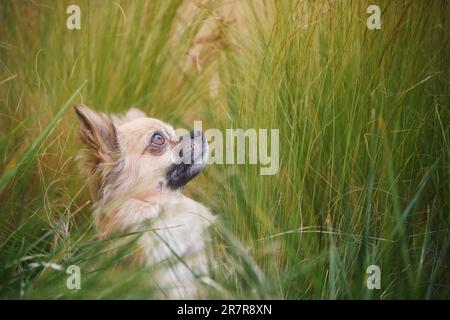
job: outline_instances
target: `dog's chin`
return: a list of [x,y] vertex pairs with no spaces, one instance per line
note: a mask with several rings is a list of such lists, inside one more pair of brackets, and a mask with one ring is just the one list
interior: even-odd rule
[[[193,142],[192,138],[194,133],[190,133],[189,140],[185,140],[189,142],[188,148],[192,148],[192,153],[194,157],[190,159],[189,163],[184,162],[172,164],[167,171],[166,176],[166,184],[169,189],[173,190],[180,189],[201,172],[205,166],[208,158],[208,145],[202,133],[201,137],[200,152],[194,148],[194,144],[199,141]],[[179,155],[183,155],[181,152]]]
[[167,172],[166,176],[167,186],[172,190],[180,189],[185,185],[192,179],[201,172],[204,167],[204,163],[200,163],[186,164],[182,163],[180,164],[172,165]]

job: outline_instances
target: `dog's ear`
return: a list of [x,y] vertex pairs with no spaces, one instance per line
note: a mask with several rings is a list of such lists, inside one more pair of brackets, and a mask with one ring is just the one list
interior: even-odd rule
[[89,151],[89,156],[86,160],[88,165],[92,171],[95,170],[99,163],[110,161],[113,154],[119,149],[117,137],[116,129],[110,116],[102,113],[97,113],[86,106],[82,105],[78,105],[74,107],[75,111],[79,118],[81,123],[80,130],[80,135],[81,139]]

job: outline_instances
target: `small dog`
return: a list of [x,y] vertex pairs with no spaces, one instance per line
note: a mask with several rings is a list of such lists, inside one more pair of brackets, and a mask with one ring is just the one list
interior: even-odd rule
[[147,117],[142,111],[131,108],[125,116],[117,117],[95,112],[86,106],[75,106],[75,111],[81,121],[80,135],[86,149],[80,154],[82,166],[88,172],[91,182],[91,191],[94,202],[94,218],[101,238],[116,232],[148,230],[148,222],[152,230],[143,232],[138,241],[138,250],[133,259],[151,266],[161,263],[168,263],[155,277],[164,296],[172,299],[185,298],[202,298],[202,291],[197,279],[207,275],[208,267],[209,227],[214,221],[214,217],[205,206],[183,195],[180,189],[203,169],[207,158],[208,145],[202,132],[192,132],[183,136],[177,136],[171,126],[157,119]]

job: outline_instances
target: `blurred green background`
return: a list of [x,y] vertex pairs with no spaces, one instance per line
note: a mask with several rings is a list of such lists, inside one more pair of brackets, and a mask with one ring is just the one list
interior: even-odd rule
[[[190,127],[195,119],[203,120],[203,128],[280,128],[280,171],[274,176],[261,176],[256,165],[210,165],[196,180],[196,188],[187,187],[186,193],[210,207],[221,219],[223,227],[214,246],[216,264],[207,296],[211,298],[341,299],[442,299],[450,297],[449,231],[450,193],[449,141],[450,137],[450,40],[449,1],[233,1],[122,1],[84,0],[78,1],[0,0],[0,298],[42,298],[152,298],[155,286],[148,267],[125,271],[114,266],[128,253],[106,258],[103,242],[94,239],[89,193],[75,159],[80,148],[76,118],[70,106],[81,102],[99,111],[121,113],[134,106],[177,127]],[[65,268],[75,263],[82,269],[82,290],[67,290]],[[81,30],[66,29],[66,7],[74,3],[81,8]],[[366,289],[367,267],[373,264],[381,267],[381,290]],[[369,30],[366,25],[368,5],[377,4],[381,9],[381,30]]]

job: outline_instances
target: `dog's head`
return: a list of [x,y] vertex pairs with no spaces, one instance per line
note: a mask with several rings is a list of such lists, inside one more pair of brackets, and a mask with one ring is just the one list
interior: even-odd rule
[[75,110],[81,122],[80,133],[81,138],[86,147],[83,153],[84,157],[82,164],[95,179],[95,194],[104,201],[128,192],[132,192],[134,188],[144,192],[172,191],[182,187],[202,170],[206,162],[207,156],[207,142],[202,132],[186,132],[181,135],[177,135],[174,129],[169,125],[157,119],[147,117],[144,113],[132,108],[124,117],[116,117],[96,112],[85,106],[75,106]]

